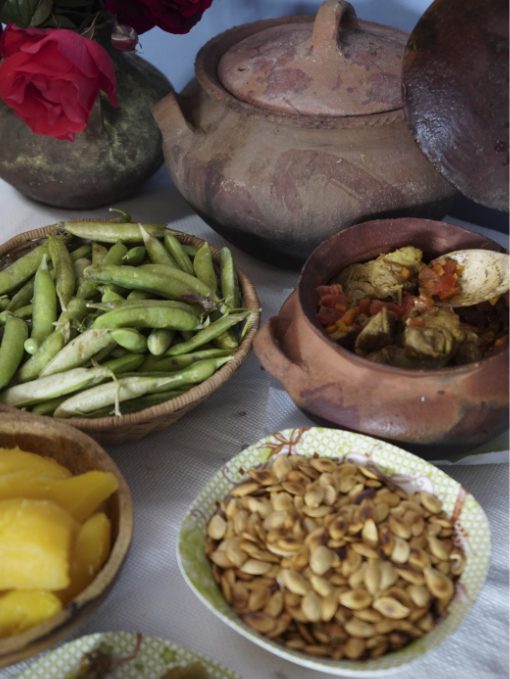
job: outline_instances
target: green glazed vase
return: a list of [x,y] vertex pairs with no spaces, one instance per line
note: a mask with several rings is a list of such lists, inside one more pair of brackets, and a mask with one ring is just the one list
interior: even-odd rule
[[0,101],[0,177],[28,197],[38,202],[58,207],[84,210],[112,204],[129,196],[160,167],[163,161],[161,134],[152,115],[152,106],[172,89],[169,81],[160,71],[134,53],[112,53],[116,69],[118,108],[112,107],[103,93],[97,99],[85,130],[77,135],[72,142],[33,133],[21,118]]

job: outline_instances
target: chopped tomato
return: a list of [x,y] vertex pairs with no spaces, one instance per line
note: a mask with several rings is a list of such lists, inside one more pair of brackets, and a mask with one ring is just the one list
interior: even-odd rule
[[449,299],[456,295],[461,290],[458,281],[458,275],[460,271],[458,264],[452,259],[446,258],[436,262],[432,265],[422,267],[419,274],[420,291],[424,296],[435,297],[442,301]]

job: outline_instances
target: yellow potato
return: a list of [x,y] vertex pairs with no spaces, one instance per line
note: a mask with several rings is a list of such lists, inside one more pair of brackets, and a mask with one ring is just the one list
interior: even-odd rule
[[63,607],[59,598],[50,592],[39,590],[19,590],[8,592],[0,596],[0,638],[20,633],[54,615]]
[[51,500],[72,514],[77,521],[81,522],[89,517],[99,506],[106,499],[118,488],[116,477],[112,474],[100,471],[92,471],[65,479],[53,480],[33,473],[27,470],[0,475],[0,501],[11,498],[43,499]]
[[109,555],[111,546],[111,526],[109,518],[103,513],[97,513],[90,517],[79,529],[70,559],[70,586],[58,594],[63,602],[67,603],[90,584],[105,563]]
[[21,498],[16,498],[0,501],[0,590],[25,589],[59,590],[69,586],[69,555],[78,527],[70,514],[53,502],[45,500],[37,500]]
[[111,473],[99,471],[91,471],[60,481],[50,484],[48,497],[70,513],[77,521],[82,522],[92,515],[109,496],[117,490],[118,484],[116,477]]
[[39,475],[49,479],[56,479],[54,480],[69,478],[72,474],[67,468],[57,463],[54,459],[20,449],[18,446],[14,448],[0,448],[0,475],[23,471],[30,471],[35,475]]

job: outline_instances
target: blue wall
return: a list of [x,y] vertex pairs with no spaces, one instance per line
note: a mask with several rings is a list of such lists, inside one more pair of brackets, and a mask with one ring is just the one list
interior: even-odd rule
[[[304,14],[314,15],[321,4],[320,0],[213,0],[213,4],[204,14],[201,21],[185,36],[172,35],[155,28],[140,37],[139,54],[156,66],[168,76],[176,90],[181,90],[193,75],[193,64],[196,53],[203,44],[216,35],[233,26],[266,18]],[[360,18],[388,24],[409,32],[414,26],[421,15],[430,4],[430,0],[352,0],[352,4]]]

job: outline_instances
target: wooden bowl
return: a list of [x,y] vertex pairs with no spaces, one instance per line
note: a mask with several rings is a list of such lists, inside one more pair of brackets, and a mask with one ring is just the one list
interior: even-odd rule
[[106,501],[104,510],[112,524],[112,545],[109,558],[94,580],[62,609],[58,614],[20,634],[0,639],[0,667],[10,665],[33,656],[55,644],[66,637],[91,614],[107,595],[121,569],[131,543],[133,527],[133,512],[131,495],[127,484],[116,465],[96,441],[69,425],[55,419],[17,412],[15,417],[6,413],[0,413],[0,447],[8,448],[18,446],[25,450],[51,457],[66,467],[74,474],[95,470],[105,471],[114,474],[118,481],[118,490]]
[[[236,269],[242,297],[243,306],[256,312],[252,317],[251,324],[232,359],[205,381],[193,387],[183,394],[161,404],[130,414],[97,418],[66,418],[66,422],[89,434],[102,444],[114,445],[133,440],[138,440],[152,432],[166,428],[198,405],[219,388],[234,374],[246,358],[251,348],[254,336],[258,327],[260,315],[260,304],[253,284],[240,270]],[[56,224],[21,233],[0,245],[0,268],[4,267],[34,247],[49,234]],[[206,241],[190,235],[173,231],[182,243],[199,247]],[[0,411],[18,413],[19,409],[0,404]],[[218,261],[219,251],[211,246],[214,259]]]
[[339,345],[327,336],[316,318],[317,304],[316,287],[329,282],[336,273],[351,263],[365,261],[400,247],[412,245],[423,250],[425,261],[450,251],[466,248],[482,248],[500,251],[501,247],[493,241],[456,225],[417,218],[402,218],[368,221],[341,231],[325,241],[312,253],[302,269],[297,288],[284,303],[277,316],[271,318],[255,337],[254,349],[263,366],[280,381],[296,404],[314,421],[324,425],[348,429],[394,442],[425,456],[465,452],[485,443],[508,428],[509,389],[508,378],[508,347],[481,360],[468,364],[432,370],[399,368],[370,361]]

